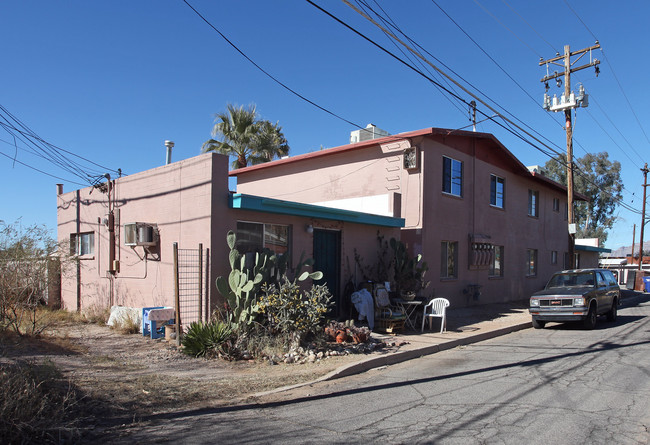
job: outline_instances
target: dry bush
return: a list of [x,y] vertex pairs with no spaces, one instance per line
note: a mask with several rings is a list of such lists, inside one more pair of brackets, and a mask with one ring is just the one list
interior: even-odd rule
[[77,413],[78,395],[69,382],[65,382],[56,368],[50,364],[37,364],[20,362],[15,364],[0,364],[0,387],[4,396],[0,399],[0,436],[6,444],[31,443],[72,443],[80,437],[80,430],[78,426],[81,420]]
[[115,320],[115,324],[111,328],[118,332],[126,335],[131,334],[136,334],[140,332],[141,326],[140,322],[138,318],[127,312],[124,316],[117,320]]
[[111,308],[107,306],[99,305],[93,305],[83,310],[83,314],[85,318],[88,322],[101,325],[105,325],[108,321],[111,313]]

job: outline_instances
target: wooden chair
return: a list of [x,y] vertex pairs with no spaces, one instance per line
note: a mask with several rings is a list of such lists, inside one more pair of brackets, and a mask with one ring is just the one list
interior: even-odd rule
[[446,330],[446,308],[450,306],[450,302],[444,298],[434,298],[425,306],[423,311],[422,328],[422,332],[424,331],[424,327],[427,317],[429,321],[429,329],[432,329],[432,318],[441,318],[441,325],[440,332],[441,334],[445,328]]

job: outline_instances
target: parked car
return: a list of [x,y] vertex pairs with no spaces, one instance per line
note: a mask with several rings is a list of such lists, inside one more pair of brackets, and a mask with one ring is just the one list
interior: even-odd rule
[[617,310],[620,300],[620,289],[614,276],[610,270],[602,269],[580,269],[578,270],[568,270],[555,273],[542,291],[537,292],[531,296],[529,311],[532,317],[533,328],[539,329],[543,328],[547,322],[558,322],[581,321],[586,329],[591,329],[595,327],[598,315],[606,315],[609,322],[617,319]]

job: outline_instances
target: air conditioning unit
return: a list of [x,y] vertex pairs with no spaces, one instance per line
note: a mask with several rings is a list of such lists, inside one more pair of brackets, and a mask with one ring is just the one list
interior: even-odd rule
[[124,237],[125,245],[130,246],[156,246],[158,243],[158,230],[156,224],[137,222],[124,224]]
[[403,168],[406,170],[411,170],[419,168],[418,161],[419,156],[417,147],[411,147],[404,150],[403,159]]

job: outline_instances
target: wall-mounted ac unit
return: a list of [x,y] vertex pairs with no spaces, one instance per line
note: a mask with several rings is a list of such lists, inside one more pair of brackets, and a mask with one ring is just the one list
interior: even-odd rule
[[136,222],[134,223],[130,223],[124,224],[124,237],[125,245],[130,246],[156,246],[158,243],[158,230],[156,224]]
[[404,150],[403,159],[403,168],[407,170],[411,170],[419,168],[418,161],[418,148],[415,146]]

